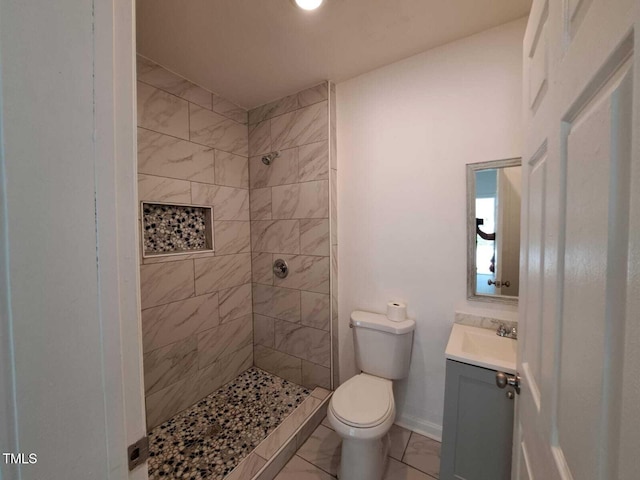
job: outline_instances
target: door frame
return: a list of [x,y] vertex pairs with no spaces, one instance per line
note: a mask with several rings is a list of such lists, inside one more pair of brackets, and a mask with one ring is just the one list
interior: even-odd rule
[[[135,67],[135,0],[93,0],[93,58],[94,156],[95,179],[94,183],[98,312],[101,335],[101,369],[94,373],[102,377],[107,453],[103,478],[141,480],[148,478],[146,463],[129,472],[127,446],[146,435],[142,353],[137,205],[136,88]],[[0,111],[0,390],[0,446],[2,452],[20,452],[20,445],[16,393],[17,378],[15,362],[10,275],[11,256],[8,247],[8,214],[5,167],[3,117]],[[19,465],[5,465],[3,461],[0,478],[21,478],[25,470]]]
[[137,131],[135,49],[135,0],[95,0],[95,77],[96,137],[96,213],[100,296],[108,301],[101,301],[100,314],[107,321],[103,322],[103,359],[106,396],[106,419],[109,448],[109,478],[126,478],[139,480],[148,478],[146,463],[128,473],[127,446],[146,435],[143,370],[139,267],[139,238],[137,212]]

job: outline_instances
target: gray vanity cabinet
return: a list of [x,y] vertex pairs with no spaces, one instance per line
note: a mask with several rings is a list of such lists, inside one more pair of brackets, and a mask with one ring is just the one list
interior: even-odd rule
[[514,401],[506,396],[508,389],[499,389],[496,385],[496,372],[491,370],[447,359],[446,373],[445,402],[440,475],[440,480],[510,480],[514,409]]

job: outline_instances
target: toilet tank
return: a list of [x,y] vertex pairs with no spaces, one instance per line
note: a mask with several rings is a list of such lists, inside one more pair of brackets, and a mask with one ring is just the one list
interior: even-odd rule
[[355,351],[356,363],[359,369],[368,374],[392,380],[404,378],[408,375],[413,339],[413,333],[415,329],[415,321],[410,319],[399,322],[390,321],[385,315],[361,311],[354,311],[351,315],[351,321],[350,325],[353,329],[353,336]]

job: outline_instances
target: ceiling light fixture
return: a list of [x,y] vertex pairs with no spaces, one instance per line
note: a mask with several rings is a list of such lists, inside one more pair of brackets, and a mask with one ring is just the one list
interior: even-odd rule
[[295,0],[295,4],[300,8],[304,10],[308,10],[308,11],[317,9],[318,8],[322,5],[323,1],[324,0]]

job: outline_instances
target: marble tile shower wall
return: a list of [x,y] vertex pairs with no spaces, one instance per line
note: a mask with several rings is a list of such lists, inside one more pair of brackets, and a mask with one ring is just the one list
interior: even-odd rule
[[[249,168],[254,330],[254,362],[258,367],[310,388],[317,386],[331,388],[331,273],[330,176],[329,105],[331,101],[328,82],[249,111]],[[282,258],[289,264],[289,276],[281,280],[273,275],[272,264],[276,258]],[[268,166],[261,162],[262,154],[278,150],[281,155]]]
[[153,428],[214,391],[253,365],[253,346],[248,144],[247,111],[138,56],[138,164],[140,201],[195,204],[213,206],[215,253],[197,253],[168,257],[146,258],[140,268],[145,385],[148,429]]

